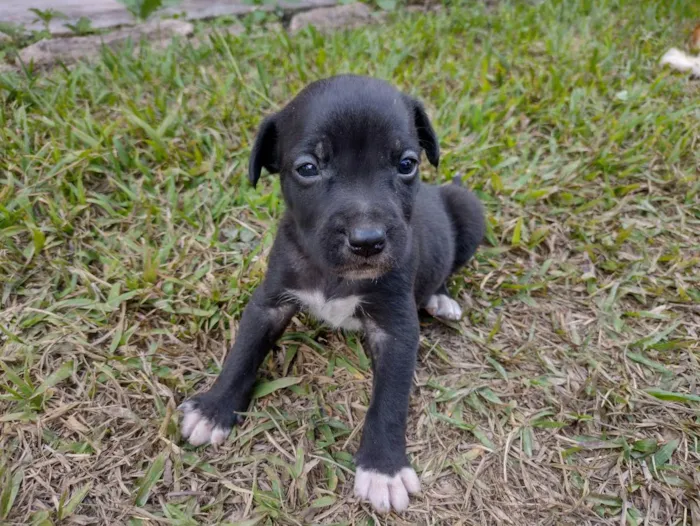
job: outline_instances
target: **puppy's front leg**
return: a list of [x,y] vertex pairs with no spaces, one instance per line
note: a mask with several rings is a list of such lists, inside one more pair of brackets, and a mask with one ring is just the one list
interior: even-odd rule
[[277,305],[274,295],[267,294],[264,284],[256,289],[245,309],[238,330],[238,335],[234,345],[226,357],[222,371],[210,390],[194,397],[182,404],[181,408],[184,413],[181,429],[182,434],[192,445],[200,445],[208,443],[220,444],[227,438],[233,426],[243,420],[239,412],[245,412],[248,408],[258,369],[268,352],[285,329],[297,309],[293,304]]
[[419,341],[419,323],[413,297],[390,303],[390,308],[384,307],[383,311],[373,313],[369,312],[365,323],[366,341],[370,348],[374,375],[372,400],[366,417],[360,447],[356,455],[355,496],[371,503],[378,512],[387,513],[392,509],[403,512],[409,505],[409,494],[420,493],[420,482],[407,457],[405,436],[409,399]]

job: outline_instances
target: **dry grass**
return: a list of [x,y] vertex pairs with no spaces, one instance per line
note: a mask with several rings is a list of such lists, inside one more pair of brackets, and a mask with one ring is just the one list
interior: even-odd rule
[[[199,47],[174,46],[167,51],[105,56],[99,64],[46,75],[0,75],[0,520],[10,524],[307,524],[700,525],[700,271],[700,109],[697,85],[660,71],[655,63],[665,49],[680,42],[699,11],[688,3],[630,2],[578,0],[501,6],[490,12],[479,6],[454,5],[445,13],[395,18],[390,25],[324,37],[310,31],[291,40],[276,33],[252,39],[230,36]],[[485,202],[491,219],[487,245],[452,285],[469,313],[458,326],[445,326],[426,318],[409,428],[409,451],[425,490],[406,515],[378,518],[351,497],[353,462],[371,385],[368,361],[355,335],[332,332],[300,316],[261,369],[259,395],[244,426],[220,449],[184,447],[178,433],[177,404],[212,381],[233,338],[241,309],[261,275],[281,205],[277,181],[269,176],[257,192],[243,182],[251,137],[260,118],[311,79],[342,71],[370,73],[387,78],[427,101],[446,154],[440,172],[425,175],[440,182],[461,171]]]

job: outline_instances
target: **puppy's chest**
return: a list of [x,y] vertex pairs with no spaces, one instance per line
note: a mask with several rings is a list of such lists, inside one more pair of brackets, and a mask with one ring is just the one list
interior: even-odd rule
[[350,295],[338,298],[329,298],[320,290],[293,290],[289,292],[311,315],[320,320],[325,322],[334,327],[352,330],[358,330],[362,328],[361,323],[356,313],[361,303],[361,297],[356,295]]

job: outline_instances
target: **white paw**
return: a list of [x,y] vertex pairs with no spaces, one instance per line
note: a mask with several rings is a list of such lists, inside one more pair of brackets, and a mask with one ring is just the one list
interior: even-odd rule
[[210,443],[213,445],[218,445],[223,443],[229,435],[231,429],[226,429],[215,425],[202,415],[194,406],[191,402],[185,402],[179,408],[184,414],[181,426],[181,433],[192,445],[197,446]]
[[461,319],[462,315],[462,309],[456,301],[448,296],[440,294],[431,296],[425,308],[426,311],[435,317],[456,321]]
[[409,502],[409,494],[418,494],[420,490],[420,482],[414,470],[407,466],[392,477],[372,470],[368,470],[358,467],[356,473],[354,492],[356,497],[364,501],[370,502],[374,509],[380,513],[388,513],[393,509],[398,512],[407,510]]

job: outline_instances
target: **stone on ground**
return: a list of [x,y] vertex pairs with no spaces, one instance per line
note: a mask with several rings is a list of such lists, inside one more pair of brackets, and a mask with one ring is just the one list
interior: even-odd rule
[[[70,32],[64,24],[75,24],[82,17],[88,18],[96,30],[126,25],[132,25],[136,22],[121,0],[0,0],[0,21],[25,26],[27,30],[41,30],[44,24],[36,20],[37,16],[28,9],[37,8],[42,10],[53,9],[65,14],[65,18],[56,18],[49,23],[50,34],[66,34]],[[222,16],[241,16],[257,10],[270,11],[280,9],[288,13],[335,5],[338,0],[278,0],[274,2],[261,2],[246,0],[183,0],[158,12],[155,16],[162,17],[184,14],[184,18],[189,20],[214,18]]]
[[132,27],[120,29],[110,33],[99,35],[41,40],[21,50],[18,55],[23,63],[28,64],[33,61],[34,65],[38,67],[47,67],[60,62],[67,64],[83,60],[87,60],[98,56],[103,45],[113,49],[124,44],[130,39],[137,45],[143,38],[156,44],[167,44],[173,37],[189,37],[193,32],[194,28],[191,23],[179,20],[171,19],[169,20],[155,21]]
[[330,31],[340,29],[356,27],[369,24],[376,20],[376,17],[365,3],[357,3],[324,8],[320,8],[297,14],[292,19],[289,26],[289,32],[295,33],[310,25],[321,31]]

